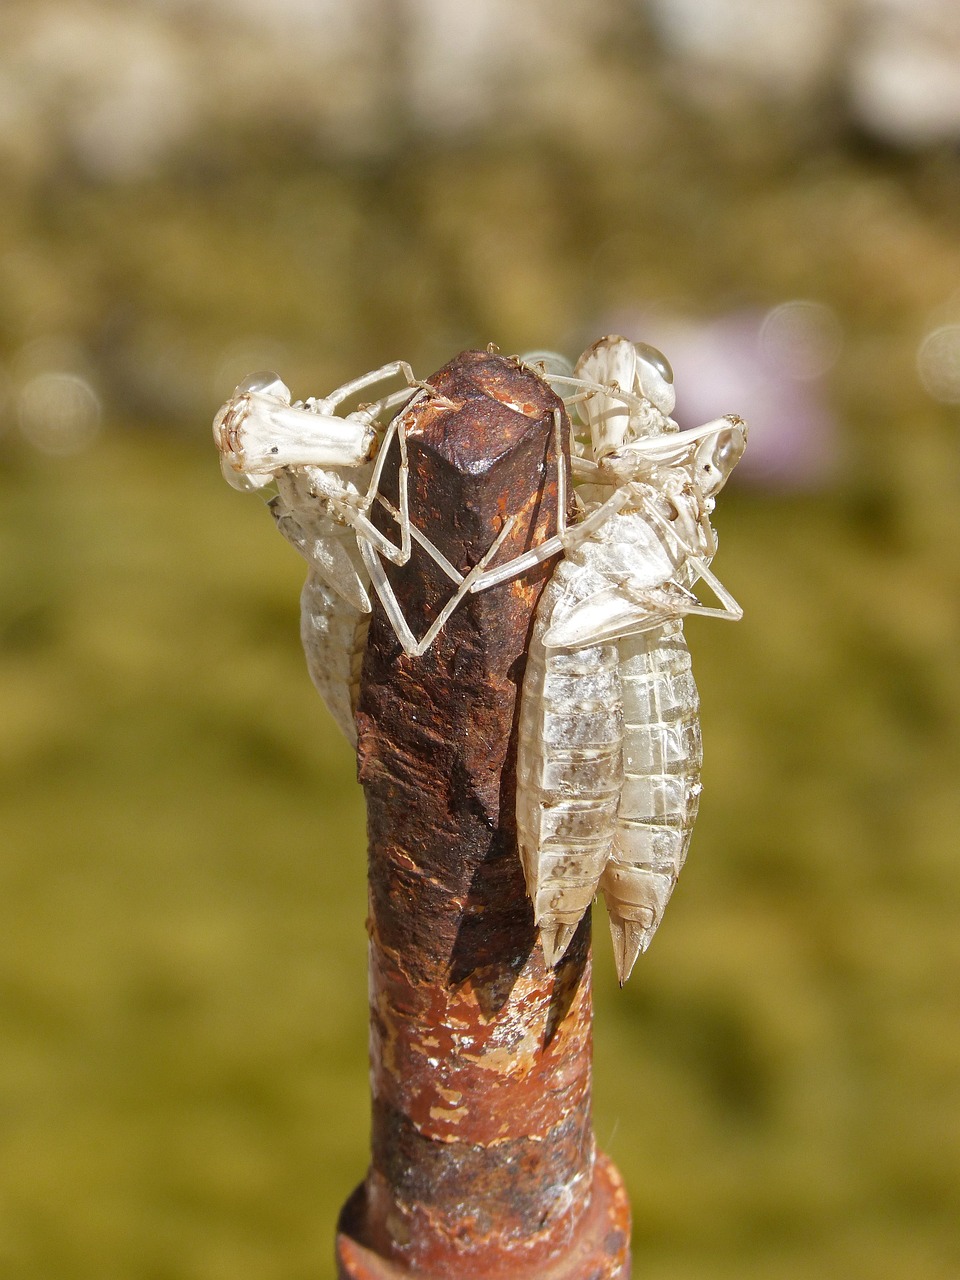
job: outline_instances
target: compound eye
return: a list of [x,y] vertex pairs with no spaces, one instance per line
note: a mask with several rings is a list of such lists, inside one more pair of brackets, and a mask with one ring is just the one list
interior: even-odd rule
[[742,435],[731,431],[721,436],[715,455],[715,461],[716,465],[723,475],[727,477],[743,454],[743,440]]
[[261,371],[249,375],[240,382],[236,389],[236,394],[250,393],[271,395],[290,404],[290,391],[277,374],[271,371]]
[[635,344],[639,358],[654,368],[666,383],[672,384],[674,380],[674,373],[668,360],[658,349],[648,344],[640,342]]
[[673,371],[665,356],[657,349],[647,344],[635,343],[637,358],[637,375],[642,394],[662,413],[668,415],[673,411],[676,401],[676,395],[673,385]]
[[720,431],[715,438],[707,438],[701,447],[698,458],[701,484],[705,495],[712,496],[722,488],[733,469],[743,454],[745,442],[743,431],[737,428]]

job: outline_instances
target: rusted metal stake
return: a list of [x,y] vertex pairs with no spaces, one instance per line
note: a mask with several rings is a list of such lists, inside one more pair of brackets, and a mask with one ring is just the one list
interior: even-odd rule
[[[358,715],[360,771],[368,809],[372,1121],[372,1158],[368,1176],[343,1208],[336,1244],[340,1280],[390,1280],[414,1276],[437,1280],[620,1280],[629,1274],[629,1211],[619,1175],[595,1149],[590,1112],[591,1016],[589,915],[556,972],[543,963],[516,848],[514,811],[516,730],[520,689],[534,610],[552,564],[467,599],[423,658],[405,658],[381,609],[374,613],[365,657]],[[465,352],[429,380],[448,400],[422,400],[407,414],[411,517],[462,573],[480,560],[510,513],[519,518],[497,559],[506,560],[555,533],[557,494],[553,412],[562,406],[546,384],[514,361],[481,352]],[[417,634],[423,634],[452,588],[431,559],[416,550],[411,562],[390,574],[401,608]]]

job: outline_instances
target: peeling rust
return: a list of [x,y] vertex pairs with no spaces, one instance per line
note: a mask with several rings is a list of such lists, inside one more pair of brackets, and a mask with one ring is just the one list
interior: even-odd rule
[[[536,603],[553,566],[549,563],[463,603],[424,656],[405,657],[379,606],[373,615],[362,676],[358,721],[360,775],[367,797],[369,847],[372,1159],[367,1179],[345,1208],[338,1243],[339,1275],[357,1280],[415,1276],[496,1280],[537,1275],[553,1280],[611,1280],[627,1276],[628,1212],[614,1169],[594,1149],[590,1112],[591,1011],[589,918],[585,919],[558,970],[544,966],[517,854],[514,812],[516,725],[525,654]],[[487,352],[465,352],[429,380],[445,399],[421,399],[404,415],[410,455],[410,516],[462,573],[481,559],[509,514],[518,517],[497,558],[504,562],[555,533],[557,496],[554,413],[563,405],[544,382],[517,362]],[[450,582],[417,547],[408,565],[387,570],[413,632],[423,634],[450,593]],[[396,498],[396,461],[383,478],[388,497]]]

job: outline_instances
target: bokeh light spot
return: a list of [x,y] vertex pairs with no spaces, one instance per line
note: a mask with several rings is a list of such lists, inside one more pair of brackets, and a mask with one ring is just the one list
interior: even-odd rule
[[843,339],[842,328],[834,311],[824,304],[809,300],[790,300],[771,309],[760,324],[759,343],[764,356],[780,373],[799,381],[811,381],[825,375],[838,359]]
[[960,324],[947,324],[933,330],[920,343],[917,353],[917,370],[922,385],[931,396],[942,403],[960,403]]
[[100,399],[87,380],[74,373],[46,371],[32,378],[22,387],[18,399],[18,414],[20,429],[25,438],[40,451],[55,456],[67,456],[79,453],[91,445],[99,432],[101,413]]

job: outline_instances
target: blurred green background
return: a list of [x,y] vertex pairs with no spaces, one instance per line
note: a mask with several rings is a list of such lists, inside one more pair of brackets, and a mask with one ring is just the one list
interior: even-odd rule
[[750,454],[719,504],[717,570],[747,611],[737,628],[693,620],[688,629],[703,701],[705,791],[691,859],[654,946],[620,993],[598,919],[595,1128],[633,1195],[636,1272],[647,1280],[953,1279],[960,1274],[960,865],[958,408],[960,386],[960,28],[950,3],[631,0],[356,0],[7,0],[0,15],[0,486],[0,756],[4,841],[0,902],[0,1274],[13,1280],[315,1280],[330,1276],[335,1214],[365,1169],[367,1144],[364,818],[351,755],[308,682],[297,636],[302,567],[257,500],[229,491],[219,475],[208,423],[241,374],[268,365],[304,397],[400,356],[424,376],[466,346],[579,351],[605,331],[657,342],[674,360],[683,422],[736,410],[752,420]]

